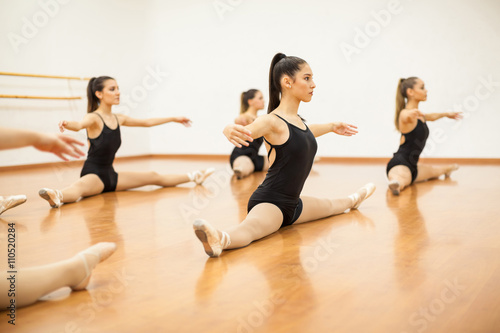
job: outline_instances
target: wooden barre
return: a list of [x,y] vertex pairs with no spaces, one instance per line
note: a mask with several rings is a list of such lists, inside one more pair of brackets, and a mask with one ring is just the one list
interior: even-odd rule
[[64,79],[73,80],[90,80],[90,78],[83,77],[63,76],[44,75],[34,74],[11,73],[9,73],[11,72],[0,72],[0,75],[11,76],[33,77],[42,78]]
[[14,95],[6,95],[0,94],[0,98],[7,98],[26,99],[41,99],[60,100],[71,100],[80,99],[83,98],[79,96],[69,97],[60,97],[40,96],[34,96]]

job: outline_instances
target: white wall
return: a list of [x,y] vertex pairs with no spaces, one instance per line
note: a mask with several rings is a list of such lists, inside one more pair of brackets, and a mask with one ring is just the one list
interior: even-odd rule
[[[138,1],[122,0],[102,1],[46,0],[42,1],[30,0],[16,2],[0,0],[0,47],[2,51],[0,61],[0,71],[74,76],[85,77],[108,75],[116,78],[124,95],[130,95],[134,87],[141,86],[149,65],[150,33],[147,26],[149,9],[146,4]],[[83,96],[82,100],[76,102],[36,100],[0,99],[0,126],[25,128],[46,132],[57,132],[57,125],[60,120],[81,120],[86,112],[86,82],[48,79],[21,78],[0,76],[0,92],[8,94],[59,96]],[[147,129],[125,128],[118,156],[138,155],[151,153],[150,133]],[[60,161],[56,156],[36,151],[32,148],[25,148],[21,150],[0,152],[0,166]],[[121,106],[121,110],[130,115],[139,117],[148,116],[149,100],[140,99],[137,103]],[[85,131],[68,134],[86,141]],[[35,27],[29,31],[30,23],[25,23],[26,19]]]
[[[500,132],[497,128],[500,118],[500,68],[498,58],[500,47],[497,36],[500,31],[500,2],[493,0],[456,0],[426,1],[394,0],[336,1],[202,0],[178,1],[67,1],[40,31],[16,52],[7,37],[9,32],[20,34],[24,16],[29,18],[42,9],[37,1],[15,2],[0,0],[0,47],[2,51],[0,70],[83,76],[109,75],[117,77],[123,96],[119,111],[138,117],[185,115],[193,118],[193,127],[188,129],[176,124],[170,124],[151,129],[127,129],[119,156],[151,153],[228,154],[232,148],[220,131],[238,114],[240,91],[259,87],[267,97],[268,65],[277,51],[299,56],[308,61],[314,71],[317,88],[312,102],[301,106],[300,114],[311,123],[341,120],[357,124],[360,132],[356,137],[346,138],[330,135],[319,139],[319,154],[325,156],[352,156],[389,157],[398,146],[398,133],[393,129],[394,99],[398,77],[420,76],[429,90],[428,101],[420,105],[423,112],[463,110],[466,118],[459,122],[440,120],[429,125],[431,134],[424,156],[443,157],[500,158]],[[0,122],[3,126],[24,127],[47,131],[55,130],[59,118],[80,119],[85,114],[85,103],[0,100]],[[69,95],[66,81],[55,84],[44,81],[0,77],[0,90],[52,93],[55,89]],[[35,163],[56,159],[29,148],[15,152],[1,152],[0,165]],[[72,82],[73,91],[84,95],[85,84]],[[371,36],[363,39],[357,29],[368,31]],[[150,72],[160,73],[157,82],[152,79]],[[348,55],[345,50],[350,47],[354,53]]]

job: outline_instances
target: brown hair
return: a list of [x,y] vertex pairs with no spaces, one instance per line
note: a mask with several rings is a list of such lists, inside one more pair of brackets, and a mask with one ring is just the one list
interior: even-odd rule
[[255,89],[251,89],[247,91],[242,93],[241,95],[241,99],[240,114],[241,114],[247,111],[249,107],[248,101],[254,98],[256,94],[259,90]]
[[395,125],[399,131],[399,117],[402,110],[406,107],[406,103],[405,99],[409,98],[407,97],[407,89],[413,89],[417,79],[417,77],[410,77],[405,79],[403,78],[400,79],[398,85],[396,95],[396,102]]
[[88,84],[87,91],[88,105],[87,112],[90,113],[95,111],[99,106],[99,100],[95,94],[95,92],[100,91],[102,91],[104,87],[104,82],[108,80],[114,80],[114,78],[107,76],[101,76],[99,77],[94,77],[90,79]]
[[271,63],[269,77],[269,95],[268,114],[270,113],[278,107],[280,103],[281,87],[280,81],[283,75],[287,75],[293,79],[296,73],[300,70],[301,66],[307,62],[300,58],[293,56],[287,56],[282,53],[277,53],[273,58]]

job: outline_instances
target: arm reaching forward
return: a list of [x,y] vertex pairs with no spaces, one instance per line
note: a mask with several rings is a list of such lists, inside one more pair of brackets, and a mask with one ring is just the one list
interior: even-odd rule
[[55,135],[51,134],[46,134],[32,131],[6,128],[0,128],[0,150],[6,149],[19,148],[27,146],[32,146],[41,151],[52,153],[64,160],[67,161],[68,159],[65,155],[76,158],[83,156],[85,154],[76,146],[83,146],[83,143],[73,138],[59,134]]
[[339,135],[348,136],[352,136],[358,133],[356,126],[342,122],[332,122],[334,123],[320,124],[312,124],[308,126],[311,131],[315,137],[318,137],[331,132],[335,133]]

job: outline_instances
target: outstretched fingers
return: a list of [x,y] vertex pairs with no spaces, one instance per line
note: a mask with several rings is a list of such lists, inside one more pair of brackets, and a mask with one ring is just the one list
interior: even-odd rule
[[60,155],[61,154],[65,154],[70,156],[74,158],[78,158],[85,155],[78,147],[79,146],[83,146],[85,145],[81,142],[71,137],[62,135],[58,135],[59,138],[62,142],[59,149],[54,152],[55,154],[65,160],[67,160]]
[[251,132],[243,126],[234,124],[230,125],[228,125],[224,130],[224,134],[231,143],[237,147],[241,149],[242,145],[247,146],[250,144],[247,142],[251,142],[254,140],[251,136]]

